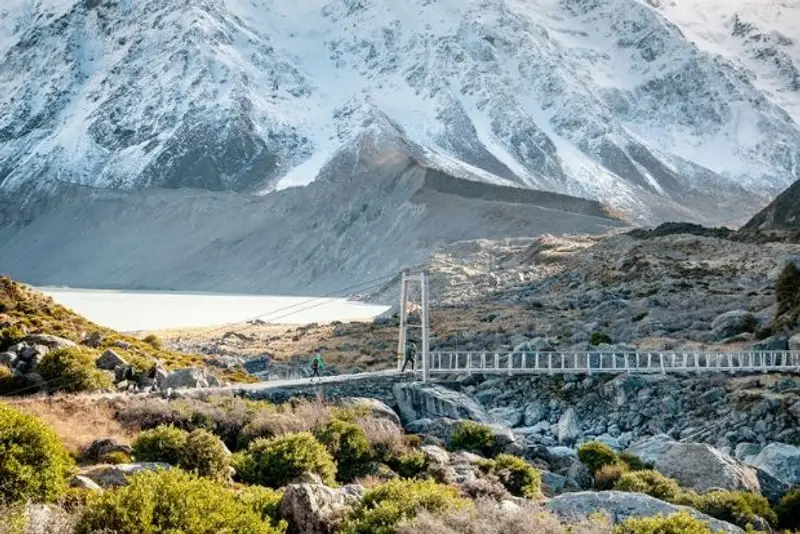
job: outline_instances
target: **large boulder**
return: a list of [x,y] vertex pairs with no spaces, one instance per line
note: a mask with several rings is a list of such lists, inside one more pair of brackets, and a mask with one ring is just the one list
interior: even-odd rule
[[132,448],[128,445],[122,443],[112,438],[96,439],[87,447],[83,453],[83,456],[86,460],[94,462],[100,461],[103,457],[111,453],[119,452],[128,455],[132,455]]
[[311,484],[305,483],[290,485],[285,489],[279,512],[281,517],[290,524],[289,534],[332,534],[337,531],[347,511],[361,500],[365,490],[359,485],[350,485],[335,489],[319,484]]
[[761,489],[757,474],[754,470],[730,456],[706,444],[696,443],[671,443],[666,446],[656,460],[654,468],[665,475],[678,481],[681,486],[694,489],[699,492],[704,492],[716,488],[730,490],[744,490],[760,493]]
[[555,497],[544,506],[565,522],[575,522],[586,519],[593,514],[600,512],[607,514],[613,524],[618,524],[632,517],[651,517],[657,515],[669,515],[679,512],[684,511],[699,519],[708,523],[714,531],[732,534],[743,534],[743,530],[733,525],[713,518],[688,507],[673,505],[643,494],[612,491],[590,492],[568,493]]
[[581,430],[578,422],[577,415],[573,409],[569,408],[561,417],[558,422],[558,442],[562,445],[569,445],[574,444],[581,435]]
[[164,385],[161,389],[183,389],[192,388],[192,389],[209,387],[208,377],[204,369],[196,368],[184,368],[171,372],[166,378]]
[[137,473],[144,471],[153,471],[161,469],[171,469],[170,465],[165,463],[149,462],[147,463],[119,464],[120,465],[98,465],[87,467],[79,471],[78,475],[87,478],[91,480],[103,488],[112,487],[124,486],[128,484],[128,478]]
[[666,448],[671,444],[676,442],[668,435],[664,434],[660,434],[655,436],[636,442],[629,447],[625,452],[634,456],[646,463],[653,464],[661,455]]
[[394,385],[393,392],[402,418],[405,423],[422,419],[432,419],[444,417],[452,419],[464,419],[487,423],[492,422],[491,416],[471,398],[462,393],[451,390],[439,385],[417,383],[402,383]]
[[124,358],[114,351],[108,348],[95,362],[96,367],[103,370],[113,371],[118,367],[127,366],[127,362]]
[[517,427],[522,422],[523,418],[522,410],[512,407],[500,407],[489,410],[489,413],[492,418],[500,423],[508,427]]
[[525,407],[524,414],[524,420],[523,422],[526,427],[532,427],[542,422],[546,422],[549,415],[549,408],[543,401],[535,401]]
[[744,310],[736,310],[721,314],[712,323],[712,335],[715,340],[721,341],[735,336],[742,333],[751,333],[756,331],[759,326],[759,319],[753,314]]
[[33,334],[26,336],[22,341],[31,345],[42,345],[47,347],[52,350],[57,350],[77,346],[73,341],[52,335],[44,334]]
[[791,445],[779,443],[774,443],[767,446],[757,455],[753,458],[747,461],[748,464],[765,472],[779,480],[785,483],[793,486],[800,485],[800,448]]
[[341,399],[340,404],[345,407],[352,407],[362,409],[369,412],[372,417],[376,419],[382,419],[387,420],[396,425],[401,426],[400,418],[394,410],[379,400],[370,398],[354,397]]

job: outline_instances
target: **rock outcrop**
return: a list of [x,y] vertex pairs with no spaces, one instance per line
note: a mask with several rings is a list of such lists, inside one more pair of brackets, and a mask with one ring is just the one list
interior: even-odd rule
[[410,383],[394,385],[394,394],[400,414],[404,422],[410,422],[421,419],[431,419],[444,417],[456,420],[463,419],[487,423],[492,421],[491,416],[474,400],[465,394],[434,384]]
[[695,443],[670,443],[663,449],[654,462],[655,469],[669,477],[675,479],[684,487],[690,488],[702,493],[717,488],[731,490],[742,490],[762,493],[757,474],[754,470],[735,459],[705,444]]
[[137,473],[145,471],[153,471],[161,469],[170,469],[171,465],[163,463],[150,462],[148,463],[139,463],[112,465],[97,465],[84,468],[79,471],[78,475],[89,479],[101,487],[105,488],[123,486],[127,485],[129,477]]
[[351,507],[358,503],[365,491],[360,485],[347,485],[340,488],[330,488],[318,483],[303,483],[290,485],[285,488],[279,511],[280,516],[288,521],[290,527],[289,534],[335,534],[346,513]]
[[779,480],[791,486],[800,486],[800,448],[786,444],[778,443],[773,443],[763,448],[758,455],[751,459],[747,460],[748,464],[764,471]]
[[599,512],[607,514],[614,525],[632,517],[650,517],[656,515],[668,515],[682,511],[687,512],[699,519],[708,523],[714,531],[720,531],[731,534],[744,534],[743,530],[731,524],[717,520],[688,507],[672,505],[646,495],[613,491],[591,492],[569,493],[551,499],[545,506],[549,510],[565,521],[573,521],[586,519],[593,514]]

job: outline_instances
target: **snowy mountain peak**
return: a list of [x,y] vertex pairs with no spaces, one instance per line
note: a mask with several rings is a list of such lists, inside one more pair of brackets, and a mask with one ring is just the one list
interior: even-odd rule
[[800,34],[800,6],[781,0],[692,0],[677,3],[660,0],[312,0],[290,3],[273,0],[7,0],[0,10],[0,138],[0,192],[22,189],[46,192],[63,183],[104,189],[183,188],[264,193],[313,182],[328,163],[369,139],[380,144],[384,131],[408,144],[425,164],[466,179],[549,191],[600,200],[643,222],[682,217],[705,222],[728,222],[745,219],[800,175]]

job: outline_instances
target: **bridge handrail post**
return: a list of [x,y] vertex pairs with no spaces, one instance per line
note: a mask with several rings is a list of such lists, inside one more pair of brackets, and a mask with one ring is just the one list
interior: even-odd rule
[[660,352],[659,354],[660,360],[660,362],[661,374],[665,374],[664,358],[664,354]]
[[494,371],[496,371],[496,372],[500,370],[499,355],[499,353],[495,353],[494,356],[494,361],[495,359],[494,366]]
[[[590,377],[592,375],[591,360],[591,352],[586,353],[587,363],[587,373]],[[600,357],[602,361],[602,353],[600,353]]]
[[467,356],[467,373],[469,377],[472,373],[472,353],[468,353]]
[[629,357],[629,353],[626,352],[624,355],[625,361],[625,369],[626,373],[630,373],[630,366]]
[[513,365],[514,353],[513,352],[508,355],[508,374],[510,377],[513,373],[512,372]]
[[553,353],[551,352],[549,353],[548,354],[548,374],[552,375],[553,373]]

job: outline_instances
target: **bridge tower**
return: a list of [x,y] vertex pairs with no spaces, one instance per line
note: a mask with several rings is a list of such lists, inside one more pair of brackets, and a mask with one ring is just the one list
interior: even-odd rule
[[[427,277],[427,273],[423,271],[419,274],[411,275],[404,270],[402,277],[400,311],[400,318],[398,348],[397,352],[398,358],[398,371],[402,369],[405,358],[405,350],[409,328],[420,329],[421,348],[417,351],[415,370],[421,372],[423,382],[427,382],[430,378],[429,335],[429,311]],[[420,311],[420,324],[409,324],[409,304],[413,303],[410,290],[413,284],[418,284],[420,298],[418,303]]]

